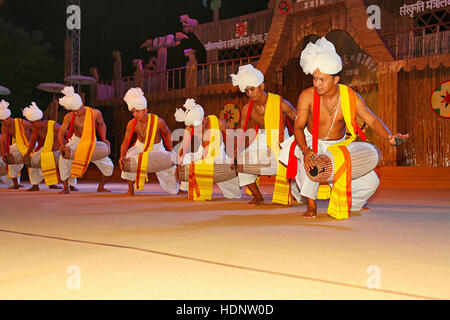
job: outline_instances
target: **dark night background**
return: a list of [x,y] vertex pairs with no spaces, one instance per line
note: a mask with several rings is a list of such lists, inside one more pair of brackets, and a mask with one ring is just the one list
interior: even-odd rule
[[[63,82],[64,41],[66,34],[66,0],[0,0],[0,85],[10,88],[13,94],[1,97],[10,102],[15,116],[19,115],[17,111],[26,107],[33,101],[38,101],[41,109],[45,109],[51,94],[41,92],[35,88],[40,82]],[[202,0],[177,1],[159,0],[81,0],[81,74],[89,75],[89,67],[98,67],[100,80],[109,80],[112,76],[112,50],[119,50],[122,54],[123,75],[133,75],[132,59],[143,58],[146,64],[150,53],[139,47],[145,40],[182,31],[178,16],[186,14],[202,23],[211,22],[214,14],[209,7],[209,0],[205,8]],[[220,10],[220,18],[225,19],[267,9],[268,0],[222,0],[222,6]],[[168,66],[177,65],[175,49],[168,49]]]

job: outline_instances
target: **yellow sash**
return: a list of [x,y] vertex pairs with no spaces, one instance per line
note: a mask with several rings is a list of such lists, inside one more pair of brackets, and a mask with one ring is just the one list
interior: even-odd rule
[[58,172],[57,168],[56,163],[52,149],[53,149],[54,139],[54,127],[55,121],[48,121],[47,134],[45,140],[44,145],[41,152],[41,168],[43,172],[44,179],[47,186],[56,185],[59,181],[58,176]]
[[280,150],[280,130],[284,131],[284,127],[281,129],[282,118],[283,114],[281,108],[281,97],[275,94],[269,93],[264,117],[265,128],[267,137],[267,146],[274,152],[278,165],[273,194],[272,202],[284,205],[292,205],[291,184],[286,178],[287,168],[284,164],[278,161]]
[[153,147],[156,135],[159,117],[155,115],[149,113],[148,116],[147,130],[146,137],[144,145],[144,150],[139,154],[138,158],[137,169],[137,173],[135,185],[136,190],[143,190],[145,182],[147,181],[147,172],[148,164],[149,152],[153,150]]
[[346,126],[351,135],[351,137],[339,143],[328,147],[334,158],[334,169],[335,167],[333,186],[331,193],[330,201],[328,209],[328,215],[339,220],[348,219],[351,208],[352,201],[351,186],[351,161],[347,146],[356,139],[356,133],[354,127],[356,116],[356,106],[357,98],[355,92],[350,88],[344,85],[339,85],[343,115]]
[[208,116],[210,137],[207,156],[203,159],[190,164],[189,181],[188,199],[194,201],[204,201],[212,199],[214,167],[214,159],[220,155],[220,135],[221,135],[218,118],[214,115]]
[[88,167],[91,160],[92,156],[96,143],[95,127],[93,114],[93,110],[89,107],[85,107],[86,111],[82,136],[80,141],[76,149],[73,163],[71,173],[71,177],[77,178],[81,178],[84,174]]
[[21,119],[16,118],[15,120],[14,118],[15,124],[15,142],[17,146],[19,151],[22,155],[23,156],[27,153],[29,146],[29,142],[26,136],[24,128]]

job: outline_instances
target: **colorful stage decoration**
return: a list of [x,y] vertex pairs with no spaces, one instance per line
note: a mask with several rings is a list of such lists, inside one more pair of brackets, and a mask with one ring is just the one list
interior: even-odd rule
[[431,96],[431,106],[434,111],[441,117],[446,118],[450,118],[450,80],[448,80],[440,84],[434,91]]
[[226,122],[229,128],[233,129],[237,128],[240,120],[240,116],[241,114],[239,108],[235,104],[231,103],[224,105],[219,115],[220,118]]

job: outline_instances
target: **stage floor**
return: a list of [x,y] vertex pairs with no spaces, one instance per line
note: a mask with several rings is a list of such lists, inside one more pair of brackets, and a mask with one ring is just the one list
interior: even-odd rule
[[[125,197],[126,184],[108,184],[113,194],[95,194],[96,184],[79,183],[80,192],[62,196],[44,186],[36,193],[8,190],[0,184],[0,299],[327,299],[450,299],[450,189],[406,189],[380,188],[369,203],[374,212],[354,215],[347,221],[336,221],[326,215],[327,201],[320,201],[318,219],[302,220],[299,213],[304,210],[303,206],[286,207],[269,204],[258,207],[247,207],[248,195],[239,200],[225,200],[215,188],[214,201],[202,203],[188,202],[185,195],[168,196],[157,184],[149,184],[133,198]],[[270,204],[272,185],[263,185],[266,202]]]

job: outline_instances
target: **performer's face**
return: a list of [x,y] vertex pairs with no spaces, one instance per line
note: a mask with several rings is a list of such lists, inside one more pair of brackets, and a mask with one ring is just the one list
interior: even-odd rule
[[317,92],[320,96],[327,94],[339,81],[339,77],[334,77],[334,76],[323,73],[318,69],[313,73],[313,85]]
[[259,99],[262,95],[264,91],[264,83],[257,87],[250,87],[250,86],[245,89],[245,91],[250,100],[255,101]]
[[133,107],[132,112],[133,116],[139,121],[144,119],[147,113],[147,108],[142,110],[137,110],[134,108]]

